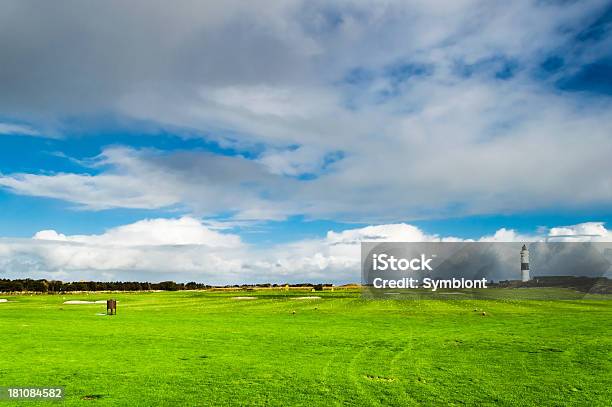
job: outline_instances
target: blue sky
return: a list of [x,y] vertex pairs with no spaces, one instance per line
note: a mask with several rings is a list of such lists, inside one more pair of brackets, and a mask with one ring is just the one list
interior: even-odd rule
[[[255,2],[248,4],[186,2],[181,9],[115,2],[93,5],[59,2],[49,10],[29,1],[9,1],[0,6],[0,88],[0,250],[0,275],[86,278],[211,279],[206,267],[211,258],[224,260],[229,272],[218,281],[313,278],[331,281],[352,279],[351,252],[331,253],[335,238],[359,240],[371,226],[388,238],[443,238],[480,239],[511,229],[508,239],[545,235],[559,227],[597,229],[604,238],[612,221],[612,8],[607,1],[576,2],[521,1],[503,5],[484,1],[420,2]],[[133,250],[127,235],[152,251],[183,244],[201,246],[206,256],[186,254],[186,264],[153,266],[139,259],[99,266],[101,257],[119,257],[111,236],[124,242],[121,250]],[[217,242],[240,241],[233,256],[217,253]],[[157,240],[157,235],[180,236],[184,227],[193,239]],[[275,265],[277,273],[262,269],[262,264]],[[58,255],[69,246],[70,258]],[[94,261],[87,255],[99,249]]]

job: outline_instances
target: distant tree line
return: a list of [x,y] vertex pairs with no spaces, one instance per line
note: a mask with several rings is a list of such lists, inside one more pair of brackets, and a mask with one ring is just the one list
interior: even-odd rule
[[[0,292],[30,292],[57,293],[79,291],[146,291],[155,290],[172,291],[187,290],[208,289],[217,287],[230,288],[241,288],[245,289],[285,287],[285,284],[275,284],[267,283],[263,284],[214,286],[206,284],[193,282],[183,283],[177,283],[173,281],[165,281],[157,283],[141,282],[98,282],[92,281],[70,282],[64,282],[56,280],[50,280],[18,279],[14,280],[6,279],[0,279]],[[298,284],[291,284],[292,287],[313,287],[317,290],[321,290],[325,287],[333,286],[330,284],[319,284],[302,283]]]
[[503,288],[551,287],[570,288],[583,292],[602,294],[612,294],[612,280],[605,277],[571,276],[534,276],[531,280],[524,282],[517,280],[504,280],[490,286],[495,286]]
[[198,289],[207,288],[208,285],[191,282],[186,284],[182,283],[176,283],[172,281],[166,281],[158,283],[140,282],[124,282],[120,281],[112,282],[98,282],[92,281],[70,282],[65,282],[54,280],[15,279],[17,280],[0,279],[0,292],[33,292],[56,293],[78,291],[132,291],[161,290],[174,291],[188,289]]

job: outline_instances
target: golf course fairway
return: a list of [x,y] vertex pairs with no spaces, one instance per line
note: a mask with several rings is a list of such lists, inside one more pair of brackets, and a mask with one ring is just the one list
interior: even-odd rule
[[[612,398],[612,301],[600,298],[583,298],[568,290],[567,300],[517,300],[502,289],[498,298],[476,299],[458,295],[429,299],[407,299],[367,300],[357,291],[316,292],[263,290],[216,292],[195,291],[50,295],[0,295],[9,301],[0,304],[0,386],[65,387],[65,401],[0,401],[0,406],[63,405],[115,406],[120,405],[326,405],[394,405],[609,406]],[[117,316],[105,316],[105,305],[93,301],[117,298]],[[79,304],[63,304],[69,300],[92,302]]]

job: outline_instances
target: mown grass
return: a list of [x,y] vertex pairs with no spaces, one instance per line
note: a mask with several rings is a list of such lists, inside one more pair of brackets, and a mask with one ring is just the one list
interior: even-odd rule
[[[64,297],[47,295],[6,297],[13,302],[0,303],[0,386],[66,386],[65,405],[392,405],[610,406],[612,398],[612,301],[578,299],[568,291],[568,300],[515,300],[500,292],[499,298],[477,299],[462,298],[366,300],[356,292],[324,292],[321,300],[295,300],[296,296],[316,295],[309,292],[278,292],[262,291],[239,293],[184,292],[113,294],[119,301],[117,317],[99,316],[105,305],[63,305]],[[110,294],[66,295],[65,299],[106,299]],[[52,402],[0,401],[0,405],[48,405]],[[243,295],[256,296],[257,300],[236,300],[231,297]]]

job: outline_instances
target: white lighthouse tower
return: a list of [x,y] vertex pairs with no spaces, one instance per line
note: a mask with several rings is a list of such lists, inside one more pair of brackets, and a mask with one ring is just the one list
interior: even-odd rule
[[530,280],[529,269],[529,251],[526,246],[527,245],[523,245],[520,253],[521,261],[521,278],[522,282],[526,282]]

